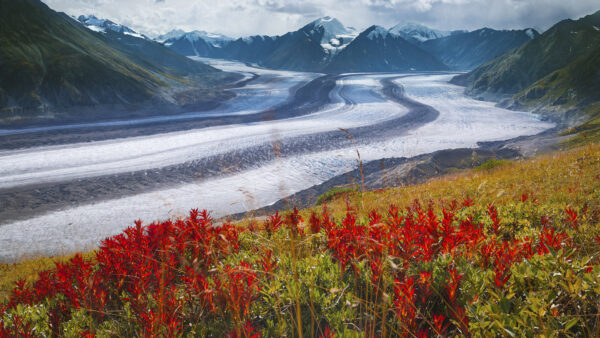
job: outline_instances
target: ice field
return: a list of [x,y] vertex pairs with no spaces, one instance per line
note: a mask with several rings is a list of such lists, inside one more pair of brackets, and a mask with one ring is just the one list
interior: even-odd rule
[[[231,159],[231,163],[248,162],[241,169],[228,171],[211,179],[184,183],[128,196],[118,196],[88,204],[65,208],[22,220],[0,225],[0,261],[11,261],[24,255],[57,254],[93,248],[101,239],[119,232],[138,219],[149,221],[183,216],[192,208],[208,209],[215,218],[269,205],[284,197],[354,169],[357,165],[355,149],[339,128],[356,131],[358,148],[364,161],[393,157],[408,157],[449,148],[476,147],[477,142],[503,140],[525,135],[533,135],[553,127],[551,123],[542,121],[533,114],[496,108],[493,103],[472,100],[463,94],[463,88],[449,84],[452,74],[347,74],[339,78],[330,94],[330,102],[319,110],[298,117],[255,122],[111,140],[5,151],[0,151],[0,189],[17,189],[22,186],[45,184],[148,170],[198,161],[206,165],[212,158]],[[252,114],[280,104],[288,98],[292,87],[321,75],[258,69],[234,62],[212,61],[213,66],[242,73],[249,79],[256,74],[260,75],[244,87],[235,89],[239,95],[214,111],[202,112],[197,115]],[[434,120],[404,132],[397,123],[410,112],[408,108],[385,97],[381,80],[386,78],[403,87],[408,98],[433,108],[440,114]],[[273,144],[284,144],[283,152],[273,155]],[[246,160],[244,155],[254,151],[259,155]]]

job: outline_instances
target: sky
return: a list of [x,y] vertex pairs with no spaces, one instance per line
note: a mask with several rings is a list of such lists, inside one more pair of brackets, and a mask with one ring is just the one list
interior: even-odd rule
[[532,27],[544,31],[560,20],[571,18],[575,19],[600,10],[600,1],[596,0],[42,0],[53,9],[77,16],[91,14],[125,25],[137,31],[153,37],[177,28],[187,31],[202,30],[237,37],[253,35],[277,35],[296,30],[314,19],[325,16],[337,17],[343,24],[362,30],[374,24],[380,25],[388,28],[400,23],[413,22],[444,30],[463,29],[472,30],[484,27],[499,29],[515,29]]

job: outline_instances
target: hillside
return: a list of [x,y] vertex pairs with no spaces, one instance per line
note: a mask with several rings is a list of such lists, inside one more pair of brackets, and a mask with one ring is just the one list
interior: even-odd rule
[[393,71],[408,71],[415,70],[422,71],[445,70],[449,68],[434,57],[418,47],[413,45],[398,35],[391,34],[383,28],[378,26],[372,26],[363,32],[338,54],[334,57],[330,64],[324,69],[328,72],[370,72]]
[[471,31],[473,32],[458,33],[435,39],[430,39],[421,43],[419,46],[431,54],[435,56],[453,70],[471,70],[507,52],[524,44],[540,34],[534,29],[502,31],[487,28]]
[[144,104],[169,106],[177,103],[172,93],[178,90],[211,87],[233,79],[230,75],[198,62],[194,62],[152,41],[108,29],[105,33],[95,32],[67,16],[53,11],[38,0],[1,0],[0,5],[0,71],[0,119],[5,122],[17,122],[34,118],[60,119],[98,118],[98,111],[95,107],[104,106],[117,115],[141,108]]
[[[526,43],[522,46],[499,57],[467,74],[456,79],[456,82],[468,85],[467,92],[473,95],[488,98],[510,97],[526,89],[550,74],[567,66],[587,54],[592,52],[600,46],[600,11],[575,21],[571,20],[564,20],[555,25],[538,37]],[[588,71],[593,71],[593,65],[591,67]]]
[[[600,329],[598,322],[600,233],[597,226],[600,219],[600,146],[593,145],[516,162],[496,163],[413,186],[344,195],[322,207],[274,215],[263,222],[251,220],[235,225],[226,223],[217,228],[205,212],[192,211],[186,219],[144,225],[137,223],[122,234],[105,240],[96,252],[58,260],[55,268],[50,258],[10,265],[0,265],[0,293],[5,301],[0,308],[0,334],[11,336],[17,333],[55,334],[176,335],[184,334],[225,336],[362,335],[396,336],[400,335],[453,336],[486,332],[493,335],[590,335]],[[9,296],[7,292],[15,278],[25,278]]]

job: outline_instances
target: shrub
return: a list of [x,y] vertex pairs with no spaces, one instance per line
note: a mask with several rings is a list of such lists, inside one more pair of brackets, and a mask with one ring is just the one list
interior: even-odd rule
[[355,185],[351,186],[346,186],[334,187],[329,189],[323,194],[318,197],[315,203],[315,205],[321,205],[328,202],[337,197],[341,195],[356,192],[359,190],[359,186]]

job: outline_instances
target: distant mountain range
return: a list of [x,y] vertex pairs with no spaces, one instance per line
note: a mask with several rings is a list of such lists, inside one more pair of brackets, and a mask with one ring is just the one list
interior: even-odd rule
[[436,57],[450,68],[454,70],[471,70],[490,60],[531,40],[540,35],[535,29],[515,30],[506,30],[500,31],[488,28],[483,28],[476,31],[451,34],[440,38],[423,41],[419,46]]
[[497,30],[486,28],[473,31],[441,31],[412,23],[397,25],[389,29],[374,25],[361,32],[331,17],[320,18],[295,31],[279,36],[253,36],[235,39],[222,35],[199,31],[187,32],[176,30],[153,39],[117,23],[90,15],[75,18],[53,11],[39,0],[0,0],[0,123],[13,123],[61,119],[72,120],[133,116],[156,113],[175,113],[190,109],[197,110],[205,109],[234,94],[222,89],[239,77],[191,60],[185,56],[200,56],[244,61],[267,68],[332,73],[357,72],[387,72],[471,70],[453,79],[454,83],[464,85],[468,94],[480,99],[495,100],[507,107],[535,110],[572,126],[586,120],[586,127],[600,131],[600,12],[575,20],[563,20],[542,34],[530,28],[521,30]]
[[64,14],[55,12],[38,0],[0,1],[0,93],[0,121],[8,123],[31,119],[75,119],[96,118],[99,107],[105,107],[109,114],[122,117],[142,109],[148,114],[149,107],[160,108],[165,112],[180,109],[180,92],[201,91],[196,100],[189,100],[190,94],[186,94],[186,104],[195,103],[199,105],[207,99],[221,94],[211,88],[221,85],[238,77],[223,72],[201,63],[193,61],[123,26],[91,16],[74,19]]
[[415,44],[424,43],[425,41],[443,38],[444,37],[465,33],[468,32],[463,30],[451,31],[444,31],[432,29],[423,25],[410,22],[406,24],[400,24],[393,27],[389,29],[390,34],[398,35],[410,42]]
[[[204,37],[209,33],[196,34],[192,37],[183,31],[173,31],[158,39],[168,47],[186,56],[198,56],[229,59],[254,63],[267,68],[307,71],[336,72],[375,71],[401,71],[470,70],[540,35],[533,29],[502,31],[486,28],[472,32],[462,31],[443,31],[432,29],[422,25],[411,23],[397,25],[389,29],[377,26],[373,26],[362,32],[357,32],[354,28],[344,26],[339,20],[329,17],[323,17],[312,22],[298,30],[281,36],[255,36],[233,40],[223,36],[218,38]],[[367,38],[376,34],[377,38]]]
[[502,55],[466,74],[456,77],[453,82],[467,86],[467,93],[481,99],[502,101],[503,105],[518,108],[534,109],[547,116],[571,125],[577,124],[583,120],[589,120],[599,129],[600,115],[600,10],[596,13],[577,20],[565,20],[558,23],[542,34],[527,42],[520,47]]
[[422,49],[410,43],[406,40],[398,35],[393,34],[384,28],[379,26],[372,26],[363,32],[350,43],[337,55],[333,59],[326,67],[324,71],[333,72],[374,72],[397,71],[409,71],[420,70],[424,71],[447,70],[449,68],[441,62],[435,57]]

